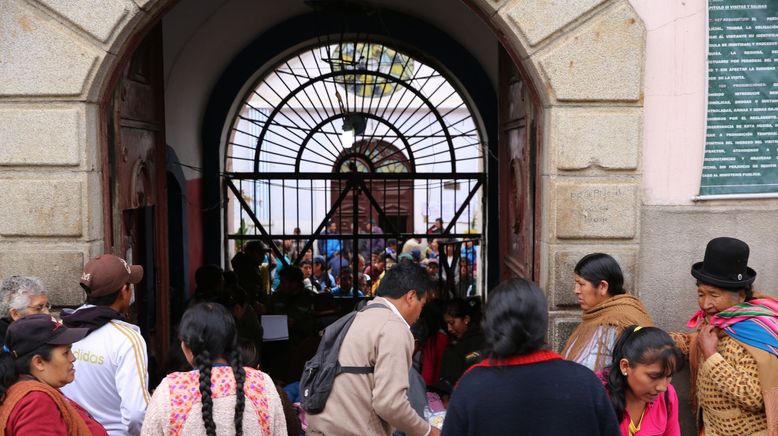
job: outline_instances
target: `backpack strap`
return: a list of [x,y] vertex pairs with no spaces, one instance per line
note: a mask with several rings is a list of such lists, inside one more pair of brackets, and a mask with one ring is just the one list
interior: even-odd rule
[[379,303],[374,303],[376,304],[366,304],[357,310],[357,312],[362,312],[366,310],[376,308],[380,308],[384,309],[391,310],[390,308],[383,304]]
[[[359,374],[370,374],[374,372],[374,366],[341,366],[338,371],[338,374],[342,373]],[[374,303],[376,304],[365,305],[356,311],[358,312],[362,312],[369,309],[376,308],[381,308],[389,310],[392,310],[385,305],[380,303]]]
[[374,366],[361,366],[363,367],[356,366],[347,366],[345,367],[340,367],[338,373],[364,374],[369,374],[374,372]]

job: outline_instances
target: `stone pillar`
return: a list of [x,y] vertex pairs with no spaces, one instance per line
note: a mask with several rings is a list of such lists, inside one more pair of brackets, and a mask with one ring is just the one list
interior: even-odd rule
[[625,270],[627,289],[633,289],[637,281],[640,213],[640,158],[642,122],[642,78],[644,63],[645,28],[627,0],[575,0],[560,2],[538,0],[482,1],[476,3],[503,33],[515,54],[519,56],[542,100],[543,136],[541,163],[542,220],[541,225],[541,285],[548,297],[550,313],[549,340],[556,349],[560,348],[580,319],[580,312],[573,294],[573,266],[583,255],[598,251],[613,254]]

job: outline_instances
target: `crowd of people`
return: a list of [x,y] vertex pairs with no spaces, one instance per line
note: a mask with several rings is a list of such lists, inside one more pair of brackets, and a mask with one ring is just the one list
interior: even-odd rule
[[[286,239],[273,242],[279,252],[272,250],[257,240],[246,242],[231,261],[234,272],[256,277],[256,283],[241,281],[242,286],[259,300],[276,292],[280,283],[279,273],[284,266],[296,264],[303,270],[306,289],[313,293],[332,293],[335,297],[374,296],[384,273],[399,261],[409,261],[425,268],[436,283],[437,292],[445,298],[468,298],[477,294],[479,248],[477,239],[470,238],[460,239],[443,237],[443,221],[438,217],[427,231],[428,238],[412,238],[402,241],[389,237],[374,220],[367,220],[357,236],[356,250],[350,237],[354,236],[351,231],[341,234],[335,221],[330,221],[322,233],[322,237],[306,248],[306,241],[299,239]],[[292,235],[300,236],[300,228],[295,228]],[[255,269],[250,275],[248,269]]]
[[[125,319],[134,301],[134,285],[142,280],[143,268],[106,253],[87,262],[79,281],[86,295],[86,304],[53,317],[44,284],[35,277],[8,276],[0,285],[0,431],[9,434],[125,435],[215,435],[220,434],[309,435],[474,435],[507,434],[558,435],[680,435],[679,410],[683,405],[670,381],[687,364],[692,378],[690,397],[701,435],[778,435],[778,300],[753,289],[756,272],[748,266],[749,248],[743,241],[724,237],[709,241],[703,259],[691,267],[700,307],[687,324],[692,332],[666,332],[654,326],[645,306],[625,289],[623,273],[613,257],[599,252],[586,255],[575,265],[573,290],[584,314],[559,355],[547,348],[548,306],[544,293],[531,281],[508,279],[489,291],[484,307],[479,296],[441,293],[438,276],[410,254],[385,267],[368,298],[353,298],[358,279],[349,265],[340,267],[336,286],[325,292],[309,290],[310,276],[332,273],[328,261],[315,268],[284,266],[272,275],[261,264],[266,255],[262,245],[248,244],[232,261],[233,272],[207,265],[196,272],[197,288],[177,328],[177,346],[182,360],[155,385],[150,387],[146,343],[138,328]],[[308,387],[299,381],[305,361],[318,352],[321,335],[343,312],[319,300],[331,301],[338,287],[354,302],[362,302],[336,350],[338,367],[358,369],[334,374],[331,385],[315,387],[326,392],[324,408],[305,410]],[[273,343],[262,341],[261,314],[286,314],[290,340]],[[261,297],[260,290],[277,278],[276,291]],[[386,246],[379,257],[389,258]]]

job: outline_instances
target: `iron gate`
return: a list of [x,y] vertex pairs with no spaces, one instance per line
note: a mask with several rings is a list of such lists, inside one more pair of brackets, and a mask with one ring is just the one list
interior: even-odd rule
[[[309,249],[319,253],[318,241],[342,240],[343,251],[352,253],[349,263],[360,273],[358,254],[369,242],[397,240],[440,238],[444,244],[455,245],[458,253],[462,239],[481,241],[486,198],[485,143],[481,137],[478,119],[471,111],[465,95],[436,68],[383,43],[341,39],[335,42],[324,42],[295,53],[266,72],[245,97],[232,123],[226,155],[224,176],[228,199],[235,205],[227,208],[227,239],[240,241],[262,239],[280,262],[298,264]],[[430,222],[441,217],[446,224],[435,236],[427,232]],[[364,225],[371,221],[383,228],[383,233],[365,233]],[[296,254],[288,259],[284,240],[293,241]],[[331,222],[339,229],[334,234],[324,231]]]

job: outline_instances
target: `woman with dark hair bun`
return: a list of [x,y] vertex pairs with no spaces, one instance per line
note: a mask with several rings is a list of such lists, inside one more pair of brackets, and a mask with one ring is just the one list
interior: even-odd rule
[[148,408],[142,429],[142,435],[201,435],[214,436],[218,434],[251,435],[287,435],[286,426],[281,401],[270,377],[261,371],[242,366],[234,319],[222,305],[214,303],[202,303],[189,308],[183,315],[179,329],[182,350],[187,360],[195,369],[188,372],[177,372],[168,375],[155,390]]
[[542,291],[535,285],[522,279],[514,279],[503,282],[490,292],[483,320],[486,359],[470,367],[460,379],[448,407],[442,431],[442,436],[461,435],[505,435],[510,434],[555,435],[619,435],[619,430],[614,411],[600,382],[593,372],[576,363],[563,360],[560,355],[544,349],[548,320],[547,303]]
[[681,436],[678,418],[678,398],[674,388],[670,383],[673,375],[683,367],[683,356],[669,335],[661,329],[654,327],[628,326],[621,334],[614,346],[611,365],[598,374],[606,387],[620,424],[621,434],[625,436],[647,436],[652,435]]
[[637,298],[627,293],[623,286],[624,282],[622,270],[614,258],[604,253],[592,253],[583,257],[574,267],[575,281],[574,292],[583,311],[582,323],[578,325],[569,338],[561,354],[565,359],[577,362],[595,371],[601,371],[610,362],[611,352],[616,339],[623,329],[630,325],[652,326],[653,323],[644,306]]

